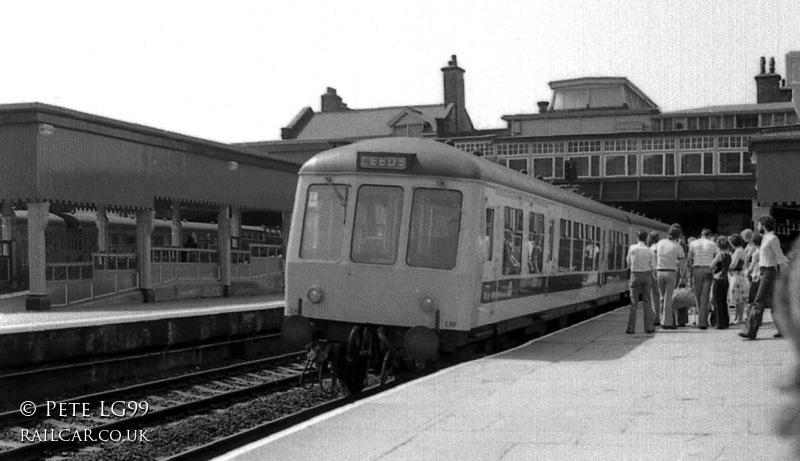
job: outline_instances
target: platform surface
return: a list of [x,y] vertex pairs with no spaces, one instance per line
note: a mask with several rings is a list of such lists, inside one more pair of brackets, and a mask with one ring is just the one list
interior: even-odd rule
[[0,306],[0,335],[7,334],[101,325],[105,324],[137,322],[141,321],[209,315],[225,312],[239,312],[263,309],[282,309],[284,305],[284,295],[278,294],[241,297],[188,299],[150,303],[134,303],[103,306],[102,302],[95,302],[90,306],[61,307],[39,312],[25,310],[25,296],[4,299]]
[[768,311],[757,341],[738,338],[739,327],[702,331],[693,326],[669,331],[659,330],[654,334],[625,335],[628,308],[622,308],[504,353],[447,369],[290,429],[218,458],[224,460],[460,460],[769,460],[792,459],[791,443],[775,434],[775,425],[791,398],[780,390],[796,361],[791,340],[773,338],[775,329]]

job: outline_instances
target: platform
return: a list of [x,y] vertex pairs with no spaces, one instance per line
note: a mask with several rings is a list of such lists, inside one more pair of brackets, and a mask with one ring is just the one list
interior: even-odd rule
[[0,370],[18,367],[57,362],[61,360],[77,360],[84,357],[169,347],[220,337],[229,337],[280,329],[283,317],[283,294],[246,297],[189,299],[151,303],[110,304],[106,306],[97,302],[90,306],[73,306],[38,312],[25,311],[23,296],[18,304],[6,298],[0,313],[0,349],[7,353],[0,355]]
[[[778,389],[796,361],[790,340],[773,338],[775,329],[768,311],[757,341],[740,339],[738,326],[725,330],[686,328],[625,335],[628,308],[622,308],[529,343],[514,350],[447,369],[285,431],[218,458],[227,461],[278,459],[283,461],[316,459],[335,460],[503,460],[713,460],[790,459],[790,442],[775,435],[774,426],[789,398]],[[637,331],[641,331],[641,314]]]

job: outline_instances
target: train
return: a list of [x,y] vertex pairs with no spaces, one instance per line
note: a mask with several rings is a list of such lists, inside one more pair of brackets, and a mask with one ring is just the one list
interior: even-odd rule
[[586,309],[600,301],[625,295],[629,283],[625,259],[628,246],[636,241],[637,230],[665,232],[670,227],[661,222],[621,210],[430,139],[386,138],[363,141],[325,151],[308,160],[300,170],[286,254],[285,320],[282,329],[284,340],[293,347],[306,347],[320,369],[331,368],[351,392],[362,390],[367,368],[378,367],[383,371],[399,363],[422,365],[479,339],[529,327],[541,319]]

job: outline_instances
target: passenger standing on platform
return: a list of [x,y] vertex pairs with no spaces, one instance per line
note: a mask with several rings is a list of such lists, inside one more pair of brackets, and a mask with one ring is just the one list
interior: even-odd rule
[[715,329],[726,329],[730,326],[727,298],[729,285],[728,274],[732,258],[730,251],[730,245],[727,238],[720,236],[716,242],[719,252],[715,257],[711,264],[713,279],[712,290],[715,309]]
[[683,264],[686,255],[678,241],[681,235],[681,230],[676,227],[671,227],[668,232],[668,237],[659,241],[656,247],[657,256],[656,265],[657,277],[663,314],[662,329],[676,329],[675,320],[675,316],[672,306],[672,295],[677,283],[677,274]]
[[709,239],[711,232],[709,229],[703,229],[701,233],[701,237],[693,242],[693,244],[689,249],[688,261],[692,269],[694,286],[699,318],[698,322],[698,326],[701,330],[705,330],[708,325],[710,292],[713,279],[712,275],[711,264],[718,251],[715,243]]
[[626,330],[626,334],[634,334],[639,298],[641,294],[644,313],[644,331],[649,334],[654,332],[654,312],[652,306],[651,294],[652,274],[655,267],[652,250],[645,244],[649,234],[642,229],[637,234],[638,242],[629,248],[626,260],[631,271],[630,282],[630,290],[631,302],[628,325]]
[[[661,299],[659,291],[656,271],[653,271],[652,275],[651,296],[652,305],[653,305],[655,323],[656,327],[661,325],[662,312],[662,308],[660,300]],[[656,261],[657,255],[656,250],[657,244],[660,239],[658,232],[652,231],[649,235],[647,242],[648,247],[653,251],[654,261]]]
[[728,239],[733,248],[733,252],[731,260],[730,268],[728,272],[729,276],[728,306],[735,307],[735,318],[731,325],[736,325],[743,322],[743,317],[744,307],[748,300],[750,284],[745,275],[745,265],[746,259],[745,240],[741,236],[734,234]]
[[[756,228],[763,234],[763,239],[760,247],[758,264],[760,284],[754,302],[749,308],[749,314],[743,330],[739,335],[755,341],[758,330],[761,325],[764,309],[769,305],[773,310],[773,318],[775,318],[775,306],[772,302],[773,293],[780,266],[788,264],[788,260],[781,249],[779,240],[774,233],[776,223],[774,218],[768,215],[760,218]],[[774,337],[782,337],[780,326],[776,323],[777,332]]]
[[754,302],[760,282],[758,275],[758,266],[760,251],[760,246],[763,240],[763,236],[760,234],[754,234],[751,243],[752,250],[748,247],[748,260],[745,271],[745,275],[750,282],[750,290],[748,298],[748,303],[751,304]]

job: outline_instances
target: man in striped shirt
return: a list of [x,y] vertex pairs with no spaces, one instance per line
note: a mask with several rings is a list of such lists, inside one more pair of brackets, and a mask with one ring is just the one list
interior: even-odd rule
[[712,232],[708,229],[703,229],[701,233],[701,237],[693,242],[689,249],[688,259],[693,275],[694,288],[698,311],[698,327],[704,331],[708,325],[710,292],[713,279],[711,264],[719,250],[714,242],[708,238]]
[[[775,317],[775,306],[772,302],[773,293],[780,266],[785,266],[788,261],[781,248],[779,240],[774,233],[776,222],[772,216],[762,216],[757,225],[757,230],[763,234],[763,238],[759,251],[759,274],[760,284],[754,302],[748,309],[748,314],[743,331],[738,335],[752,340],[756,339],[757,332],[761,324],[764,310],[767,305],[773,309],[773,317]],[[782,337],[780,327],[774,337]]]

